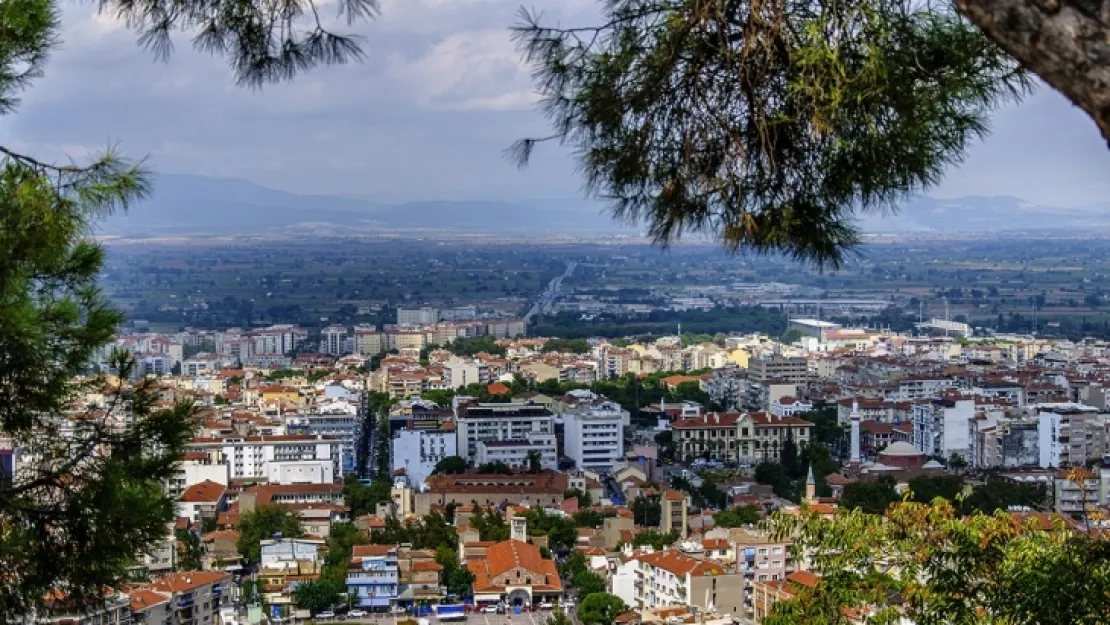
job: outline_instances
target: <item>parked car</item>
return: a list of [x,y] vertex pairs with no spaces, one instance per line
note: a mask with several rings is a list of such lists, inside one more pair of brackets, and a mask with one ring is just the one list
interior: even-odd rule
[[399,606],[394,606],[390,609],[390,613],[395,615],[406,614],[407,612],[406,608]]
[[538,607],[542,610],[549,610],[554,608],[554,604],[549,601],[542,601]]
[[483,606],[480,612],[489,614],[490,613],[496,613],[499,611],[500,607],[497,605],[490,604],[492,605]]
[[347,616],[351,618],[364,618],[368,616],[368,614],[366,611],[359,609],[353,609],[348,612]]
[[332,619],[336,616],[334,612],[329,610],[329,611],[320,612],[314,617],[317,619]]

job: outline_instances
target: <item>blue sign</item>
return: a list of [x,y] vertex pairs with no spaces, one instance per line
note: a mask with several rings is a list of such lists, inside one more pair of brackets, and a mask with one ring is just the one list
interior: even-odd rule
[[271,606],[271,618],[275,619],[279,619],[281,615],[281,606],[276,604]]

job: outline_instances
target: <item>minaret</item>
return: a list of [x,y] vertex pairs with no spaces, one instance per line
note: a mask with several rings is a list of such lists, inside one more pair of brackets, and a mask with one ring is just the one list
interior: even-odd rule
[[809,465],[808,473],[805,485],[805,500],[808,502],[813,502],[817,499],[815,493],[816,487],[816,483],[812,468],[812,465]]
[[853,404],[852,411],[850,415],[851,439],[851,455],[850,460],[851,464],[856,465],[860,464],[860,416],[858,404],[858,400],[854,399]]

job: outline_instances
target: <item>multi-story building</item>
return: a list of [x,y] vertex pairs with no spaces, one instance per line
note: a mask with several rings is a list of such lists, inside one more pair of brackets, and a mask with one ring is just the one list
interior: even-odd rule
[[90,606],[81,606],[68,599],[62,591],[53,591],[47,596],[38,612],[29,618],[13,618],[10,622],[27,622],[45,625],[132,625],[131,600],[127,594],[107,592],[102,604]]
[[955,454],[969,460],[972,445],[970,433],[970,422],[975,416],[975,403],[973,398],[965,398],[957,396],[946,396],[915,404],[913,409],[914,413],[913,446],[928,456],[938,456],[946,459]]
[[282,324],[262,329],[254,330],[251,334],[253,342],[251,351],[253,355],[284,355],[292,351],[302,342],[308,339],[308,331],[292,325]]
[[1074,518],[1084,518],[1092,509],[1107,503],[1100,481],[1099,475],[1087,474],[1087,479],[1075,480],[1068,479],[1068,474],[1062,473],[1055,477],[1053,485],[1054,506],[1057,513]]
[[286,418],[287,431],[291,434],[307,434],[313,436],[322,436],[339,441],[341,457],[340,469],[344,472],[353,471],[355,462],[355,446],[363,420],[360,415],[358,404],[354,402],[333,401],[319,405],[313,413],[290,416]]
[[225,592],[230,588],[231,576],[225,572],[200,571],[174,573],[158,579],[151,586],[152,590],[170,595],[169,606],[170,622],[176,625],[207,625],[218,622],[218,615],[226,600]]
[[383,336],[375,326],[363,325],[357,325],[354,329],[354,353],[361,356],[368,357],[379,355],[385,351]]
[[672,490],[666,490],[660,499],[661,513],[661,529],[663,533],[677,532],[680,537],[686,537],[689,532],[689,498],[686,493]]
[[917,376],[904,378],[898,381],[898,388],[895,399],[902,400],[916,400],[929,399],[943,393],[955,390],[958,385],[956,380],[942,377]]
[[738,569],[744,576],[744,616],[751,618],[754,612],[754,600],[752,592],[755,583],[782,580],[796,568],[790,553],[791,542],[774,537],[767,531],[739,529],[730,530],[730,539],[735,545]]
[[564,415],[564,454],[574,460],[577,467],[607,474],[615,469],[615,464],[623,457],[624,445],[623,434],[626,411],[622,410],[599,410],[595,412],[570,412]]
[[348,336],[346,327],[339,325],[334,325],[324,328],[321,332],[321,353],[337,356],[341,356],[347,353],[347,348]]
[[495,463],[501,463],[515,469],[524,469],[530,467],[530,458],[534,452],[539,454],[540,466],[545,469],[553,469],[557,468],[556,442],[553,435],[543,435],[529,434],[523,439],[492,441],[478,441],[474,464],[478,466]]
[[675,445],[682,458],[689,460],[701,457],[724,459],[736,458],[738,447],[738,431],[737,424],[743,415],[739,413],[708,413],[692,418],[687,418],[675,421],[672,426]]
[[427,481],[429,487],[426,492],[415,494],[415,514],[425,515],[435,506],[446,506],[451,503],[466,505],[476,503],[481,506],[509,504],[543,507],[556,507],[565,499],[564,494],[568,488],[570,478],[564,473],[545,471],[538,474],[492,475],[469,474],[457,475],[433,475]]
[[186,451],[215,452],[217,462],[227,464],[230,479],[263,478],[268,476],[267,463],[273,461],[320,460],[331,460],[333,464],[333,474],[340,475],[342,470],[343,442],[334,437],[318,435],[277,435],[273,436],[231,436],[215,438],[196,438],[187,444]]
[[436,464],[447,457],[458,455],[456,431],[452,423],[449,422],[439,428],[403,429],[397,432],[391,442],[392,467],[394,471],[404,469],[408,482],[415,488],[419,488],[433,472]]
[[736,457],[740,462],[751,463],[767,460],[778,460],[783,446],[790,439],[800,449],[808,444],[812,439],[813,423],[794,416],[777,416],[762,412],[753,412],[741,416],[736,423],[737,434]]
[[442,364],[444,381],[448,388],[459,389],[473,383],[488,384],[490,380],[489,367],[483,362],[476,360],[470,360],[454,357]]
[[436,324],[439,320],[439,310],[429,307],[422,307],[414,309],[398,308],[397,313],[397,325],[419,326]]
[[1076,404],[1048,404],[1038,408],[1037,420],[1039,455],[1039,465],[1043,468],[1082,467],[1090,460],[1101,460],[1104,450],[1105,427],[1096,419],[1098,408]]
[[346,582],[348,594],[353,595],[355,607],[376,611],[383,611],[391,606],[399,595],[400,573],[398,563],[398,547],[394,545],[356,545],[352,552],[352,558],[348,567]]
[[654,551],[649,547],[639,552],[626,551],[623,555],[624,564],[614,572],[612,584],[614,590],[626,603],[640,610],[661,608],[670,606],[695,607],[701,612],[712,612],[738,615],[743,613],[743,575],[716,561],[695,558],[674,550]]
[[457,444],[458,454],[474,464],[477,458],[479,442],[531,441],[533,449],[540,452],[543,457],[554,458],[556,453],[556,444],[554,428],[554,416],[550,410],[541,406],[517,403],[463,403],[458,406],[456,412]]
[[807,360],[801,357],[767,356],[750,359],[748,373],[750,378],[759,382],[765,382],[773,380],[782,380],[796,384],[808,382],[809,378],[809,366]]

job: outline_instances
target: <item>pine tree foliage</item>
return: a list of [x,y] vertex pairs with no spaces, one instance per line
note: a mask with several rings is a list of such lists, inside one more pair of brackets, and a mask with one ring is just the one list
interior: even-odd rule
[[523,10],[515,31],[554,129],[552,136],[520,140],[509,154],[524,165],[539,140],[557,140],[575,150],[589,193],[610,202],[615,217],[632,222],[645,221],[655,241],[665,244],[691,232],[717,237],[730,251],[783,252],[797,258],[835,266],[858,239],[854,211],[886,210],[906,195],[930,187],[986,130],[985,116],[1000,102],[1023,95],[1030,83],[1014,60],[946,5],[898,0],[799,1],[795,0],[604,0],[602,24],[579,29],[546,25],[541,15]]

